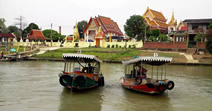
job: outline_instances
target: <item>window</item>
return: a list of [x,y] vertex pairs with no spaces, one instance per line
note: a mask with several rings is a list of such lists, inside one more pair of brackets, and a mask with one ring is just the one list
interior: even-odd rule
[[193,24],[192,26],[192,30],[199,28],[198,27],[198,25],[197,24]]

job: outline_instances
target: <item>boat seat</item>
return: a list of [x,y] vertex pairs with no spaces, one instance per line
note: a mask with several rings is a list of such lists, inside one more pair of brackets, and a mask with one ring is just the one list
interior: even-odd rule
[[80,67],[75,67],[74,70],[74,72],[80,72]]

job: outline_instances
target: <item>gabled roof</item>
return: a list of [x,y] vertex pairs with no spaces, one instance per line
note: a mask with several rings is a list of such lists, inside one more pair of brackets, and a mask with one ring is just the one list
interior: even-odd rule
[[148,7],[147,8],[147,9],[143,15],[144,17],[149,11],[149,14],[150,12],[153,17],[153,19],[155,19],[166,22],[167,21],[163,14],[160,12],[153,10]]
[[112,20],[108,17],[100,16],[93,18],[91,17],[88,23],[83,32],[84,34],[93,20],[95,24],[97,29],[98,29],[99,26],[101,26],[103,32],[107,34],[108,33],[114,33],[120,36],[123,36],[123,34],[119,28],[118,24]]
[[[168,26],[166,22],[167,21],[162,13],[151,9],[148,7],[147,8],[147,9],[143,15],[143,16],[148,24],[149,26],[150,24],[150,29],[155,29],[155,28],[159,29],[163,28],[161,29],[165,28],[168,28]],[[151,16],[147,16],[148,12]]]
[[0,33],[0,38],[4,38],[2,37],[9,38],[15,38],[14,34],[6,33]]
[[43,31],[39,30],[32,29],[30,33],[27,38],[24,39],[37,40],[48,40],[48,38],[45,38],[45,37],[42,32]]
[[188,28],[187,24],[184,24],[181,28],[181,29],[178,30],[180,31],[187,31],[188,29]]

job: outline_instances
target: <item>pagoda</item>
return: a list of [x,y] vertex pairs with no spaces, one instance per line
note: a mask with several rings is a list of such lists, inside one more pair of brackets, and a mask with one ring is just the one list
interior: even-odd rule
[[76,23],[74,31],[74,36],[73,34],[74,40],[75,41],[79,41],[80,37],[79,35],[77,23]]
[[177,31],[177,20],[175,20],[174,13],[175,12],[172,12],[172,16],[168,24],[168,33],[172,32],[173,31]]
[[168,27],[167,20],[162,13],[151,9],[148,7],[147,8],[144,14],[143,15],[144,18],[146,22],[150,27],[150,30],[154,29],[158,29],[162,32],[167,33]]

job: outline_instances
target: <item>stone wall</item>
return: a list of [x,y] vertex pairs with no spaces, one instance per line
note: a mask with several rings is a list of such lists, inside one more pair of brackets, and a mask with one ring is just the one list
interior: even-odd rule
[[[129,42],[103,42],[101,46],[104,48],[107,48],[109,46],[111,49],[112,45],[115,49],[118,45],[118,47],[124,48],[122,47],[131,48],[141,48],[143,47],[143,43],[142,41],[138,42],[134,42],[133,41]],[[63,45],[63,47],[67,47],[71,48],[78,47],[82,48],[91,47],[95,47],[96,43],[94,42],[71,42],[73,43],[69,42],[65,42]],[[14,44],[12,45],[17,46],[25,46],[38,45],[51,46],[51,42],[14,42]],[[52,42],[52,47],[60,47],[61,45],[61,43],[59,42]]]

